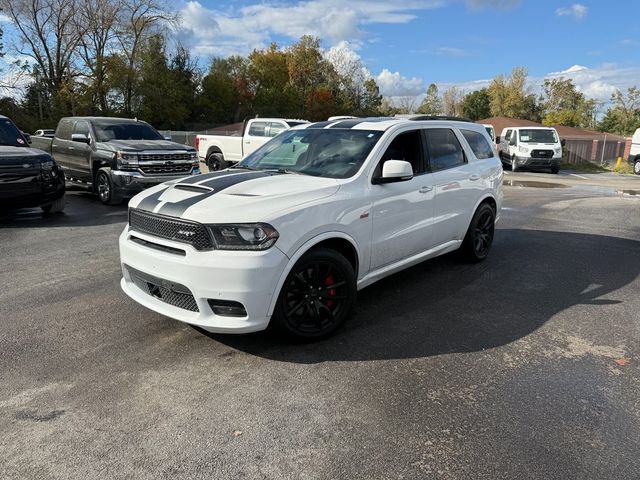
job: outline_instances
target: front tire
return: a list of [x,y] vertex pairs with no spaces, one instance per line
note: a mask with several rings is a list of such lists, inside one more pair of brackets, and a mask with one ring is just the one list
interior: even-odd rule
[[66,203],[65,196],[64,194],[59,198],[50,203],[40,206],[44,214],[57,213],[62,213]]
[[634,172],[636,175],[640,175],[640,160],[636,160],[634,164]]
[[212,153],[207,157],[207,161],[206,163],[209,171],[213,171],[222,170],[227,168],[227,162],[225,161],[222,153]]
[[276,307],[271,321],[273,328],[288,337],[310,340],[323,338],[335,332],[345,321],[351,312],[355,302],[357,293],[355,272],[350,263],[339,253],[330,249],[318,248],[304,254],[296,263],[287,277],[280,291]]
[[473,217],[461,247],[461,252],[465,259],[473,263],[477,263],[486,259],[490,251],[494,237],[495,225],[495,210],[487,203],[482,203],[476,211]]
[[560,169],[558,165],[553,165],[551,168],[551,173],[554,174],[558,174]]
[[113,182],[111,176],[107,170],[102,169],[98,171],[96,178],[96,192],[101,202],[106,205],[119,205],[123,199],[115,194]]

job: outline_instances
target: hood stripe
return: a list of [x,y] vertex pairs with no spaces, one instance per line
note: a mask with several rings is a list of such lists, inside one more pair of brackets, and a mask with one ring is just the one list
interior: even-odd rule
[[274,175],[274,172],[246,172],[246,173],[227,175],[212,178],[205,182],[199,182],[200,185],[204,185],[214,189],[213,191],[194,196],[178,202],[167,202],[159,209],[157,213],[175,217],[181,217],[187,209],[200,202],[218,193],[223,190],[241,183]]

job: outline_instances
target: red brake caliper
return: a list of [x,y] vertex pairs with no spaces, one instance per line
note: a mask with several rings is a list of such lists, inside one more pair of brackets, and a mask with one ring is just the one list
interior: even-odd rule
[[[326,287],[329,287],[334,284],[334,279],[332,275],[328,275],[330,276],[327,276],[324,283]],[[327,288],[327,295],[330,297],[336,295],[336,290],[331,288]],[[333,306],[334,305],[334,301],[330,299],[327,299],[326,304],[329,308]]]

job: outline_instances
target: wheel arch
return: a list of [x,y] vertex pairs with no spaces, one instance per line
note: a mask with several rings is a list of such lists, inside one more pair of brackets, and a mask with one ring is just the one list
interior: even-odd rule
[[211,145],[213,146],[208,147],[206,155],[205,160],[209,158],[209,156],[215,153],[219,153],[223,155],[223,159],[224,157],[224,155],[220,147],[216,145]]
[[281,274],[275,288],[268,312],[268,316],[273,315],[280,291],[287,277],[295,264],[303,255],[312,250],[318,248],[328,248],[336,251],[345,257],[354,268],[354,272],[357,280],[359,268],[361,263],[360,252],[354,239],[350,236],[343,232],[327,232],[310,239],[297,249],[294,254],[290,257],[286,267]]

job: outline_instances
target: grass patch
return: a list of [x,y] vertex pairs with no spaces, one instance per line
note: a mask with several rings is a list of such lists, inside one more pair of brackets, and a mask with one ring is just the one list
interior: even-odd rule
[[587,173],[599,173],[610,172],[611,170],[598,164],[589,162],[572,163],[568,163],[564,162],[566,163],[561,163],[560,168],[564,170],[569,170],[582,172]]
[[633,167],[629,162],[624,161],[618,166],[614,165],[611,171],[621,174],[634,174]]

